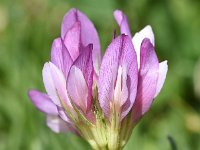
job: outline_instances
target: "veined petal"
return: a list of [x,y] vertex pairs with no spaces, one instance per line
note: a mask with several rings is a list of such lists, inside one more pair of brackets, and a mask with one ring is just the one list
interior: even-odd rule
[[156,92],[154,96],[154,98],[158,95],[162,88],[166,78],[166,76],[168,69],[167,61],[162,61],[164,62],[159,63],[159,67],[158,78],[156,90]]
[[52,45],[51,52],[51,62],[57,66],[61,71],[62,69],[62,71],[65,76],[65,78],[67,77],[68,73],[73,61],[72,62],[72,58],[71,58],[69,53],[67,49],[63,43],[62,39],[60,38],[58,38],[54,40]]
[[85,113],[87,109],[87,102],[88,92],[88,88],[85,80],[83,74],[80,69],[74,66],[72,66],[72,67],[69,74],[67,85],[69,94],[74,103]]
[[[121,106],[121,112],[117,112],[121,114],[122,114],[122,118],[127,115],[127,114],[130,110],[135,100],[136,93],[137,89],[137,82],[138,76],[137,63],[136,54],[135,54],[133,45],[131,40],[128,36],[124,35],[121,35],[113,40],[111,44],[108,47],[106,51],[101,65],[99,78],[98,89],[98,94],[100,105],[105,115],[109,118],[111,112],[110,111],[112,103],[114,103]],[[129,103],[129,106],[125,104]]]
[[47,115],[47,125],[50,129],[56,133],[62,133],[71,132],[77,134],[77,131],[74,126],[64,121],[60,118],[57,116]]
[[63,70],[63,62],[62,47],[63,49],[61,38],[57,38],[53,41],[51,49],[51,62],[55,64],[60,70]]
[[[74,96],[74,100],[78,102],[78,101],[82,102],[79,104],[83,104],[82,107],[83,111],[85,112],[91,108],[92,90],[93,78],[94,68],[93,70],[92,53],[92,45],[89,45],[85,48],[84,48],[82,52],[74,63],[70,71],[67,82],[67,88],[70,95],[70,96]],[[76,98],[77,95],[79,97],[79,99],[77,99]],[[76,96],[74,94],[75,90],[76,92]]]
[[42,112],[49,115],[57,115],[58,113],[57,107],[56,106],[47,95],[43,93],[36,90],[29,90],[28,94],[31,100],[36,107],[38,109]]
[[[122,119],[128,114],[132,107],[136,97],[138,81],[138,70],[137,65],[138,67],[136,54],[130,37],[126,36],[124,39],[123,44],[121,56],[120,63],[123,69],[122,78],[122,94],[123,92],[122,99],[123,103],[122,107],[122,111],[121,118]],[[127,100],[124,100],[125,99]]]
[[76,22],[76,24],[75,22],[71,29],[69,29],[65,36],[64,41],[64,43],[69,52],[71,57],[74,62],[78,56],[79,56],[81,48],[80,49],[81,44],[80,37],[81,39],[80,35],[81,37],[81,31],[80,22]]
[[114,84],[117,76],[119,57],[119,51],[121,44],[121,38],[118,37],[118,38],[113,39],[112,43],[110,44],[105,52],[100,69],[98,85],[98,97],[100,105],[106,117],[109,118],[110,116],[110,107],[113,98],[114,90]]
[[[126,70],[129,72],[125,71],[123,71],[122,76],[122,81],[121,79],[122,84],[122,88],[121,93],[122,91],[121,100],[121,108],[122,108],[121,112],[122,112],[121,116],[121,120],[128,114],[132,107],[136,97],[137,88],[138,76],[137,63],[131,63],[128,65],[132,65],[134,66],[130,66],[129,71],[127,66]],[[136,60],[136,55],[135,57],[135,62]],[[132,62],[134,62],[133,60]]]
[[129,36],[130,37],[132,37],[129,26],[128,21],[126,15],[124,15],[122,11],[118,10],[115,10],[114,12],[114,16],[117,22],[120,27],[121,34],[125,34]]
[[67,49],[63,43],[63,72],[66,80],[67,79],[68,74],[71,67],[73,63],[73,61]]
[[43,83],[44,81],[45,88],[47,92],[49,97],[50,97],[54,104],[61,107],[61,101],[65,103],[68,107],[71,107],[68,96],[67,95],[66,86],[66,82],[65,78],[63,74],[53,63],[49,62],[50,63],[45,63],[43,70]]
[[77,10],[78,9],[73,8],[71,9],[67,12],[63,18],[62,24],[61,27],[61,38],[64,40],[66,33],[71,29],[74,24],[74,23],[78,21]]
[[154,35],[152,29],[150,25],[147,25],[147,26],[143,28],[140,32],[137,32],[134,36],[132,40],[137,56],[138,64],[138,69],[140,66],[140,53],[142,41],[143,41],[145,37],[146,38],[150,39],[150,41],[153,46],[155,45],[154,40]]
[[154,48],[149,39],[145,38],[142,43],[141,47],[140,58],[140,64],[139,77],[137,95],[136,100],[134,104],[132,109],[133,111],[133,118],[134,122],[137,122],[149,109],[151,105],[156,92],[156,88],[157,84],[158,76],[159,63]]
[[83,14],[83,13],[78,10],[73,8],[64,16],[61,29],[61,35],[62,39],[64,39],[66,34],[72,27],[76,22],[80,22],[81,29],[80,27],[81,33],[81,43],[85,48],[88,44],[92,43],[93,45],[93,52],[92,56],[94,64],[95,70],[98,74],[98,68],[100,64],[101,60],[101,55],[99,39],[98,34],[93,24],[88,18],[88,17]]

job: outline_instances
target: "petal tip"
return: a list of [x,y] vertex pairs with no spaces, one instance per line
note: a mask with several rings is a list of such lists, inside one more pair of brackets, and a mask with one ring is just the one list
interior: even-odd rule
[[32,101],[32,98],[36,90],[32,89],[29,89],[28,92],[28,96]]

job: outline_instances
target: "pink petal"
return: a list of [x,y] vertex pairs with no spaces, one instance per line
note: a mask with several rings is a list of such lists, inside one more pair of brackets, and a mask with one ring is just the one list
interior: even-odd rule
[[[73,124],[69,117],[67,116],[64,109],[60,107],[58,107],[58,113],[60,118],[66,122],[69,122],[67,123]],[[75,117],[74,114],[73,117]],[[75,112],[75,111],[74,110],[74,112]]]
[[81,34],[81,31],[80,22],[76,22],[72,27],[66,34],[64,41],[65,45],[67,48],[73,61],[76,60],[77,57],[79,56],[81,43],[80,39],[81,37],[80,38]]
[[[128,36],[122,35],[113,40],[111,44],[108,47],[103,58],[100,70],[99,81],[98,86],[98,94],[100,105],[105,115],[109,118],[110,114],[110,104],[113,103],[113,97],[117,97],[116,94],[117,94],[119,89],[121,89],[117,87],[121,85],[117,83],[123,82],[122,83],[122,94],[120,100],[120,104],[122,108],[122,118],[127,115],[127,114],[130,110],[135,100],[136,93],[137,87],[138,72],[137,67],[137,63],[136,54],[135,54],[133,45],[131,40]],[[122,78],[118,77],[120,67],[122,67]],[[117,81],[117,80],[121,80],[122,81]]]
[[54,104],[61,107],[61,101],[63,101],[67,106],[71,107],[68,96],[67,95],[66,86],[66,82],[65,78],[63,74],[53,63],[49,62],[50,63],[45,63],[43,70],[43,80],[45,87],[45,88],[47,92],[49,97],[50,97]]
[[88,45],[82,52],[74,63],[70,71],[69,76],[67,82],[67,88],[70,95],[71,96],[73,96],[73,100],[75,100],[78,105],[78,103],[79,101],[84,112],[90,109],[91,107],[92,92],[93,76],[94,68],[93,70],[92,53],[92,45]]
[[140,49],[143,40],[145,39],[143,38],[149,38],[151,43],[152,43],[153,47],[155,45],[154,40],[154,36],[151,26],[147,25],[149,26],[144,27],[141,31],[135,34],[132,40],[133,42],[134,47],[137,55],[138,65],[139,68],[140,64],[140,53],[141,47]]
[[72,9],[71,9],[67,12],[63,18],[61,29],[61,38],[64,40],[66,33],[71,29],[74,24],[74,23],[78,21],[77,11],[78,10],[74,8]]
[[53,103],[52,102],[50,98],[45,94],[36,90],[29,90],[28,94],[31,100],[36,107],[38,109],[42,112],[49,115],[57,115],[58,113],[58,111],[56,105]]
[[51,62],[55,64],[60,70],[63,70],[63,57],[62,50],[63,48],[61,38],[58,38],[54,40],[52,44],[51,51]]
[[60,38],[58,38],[54,40],[52,45],[51,52],[51,62],[54,64],[64,73],[65,77],[67,77],[69,70],[72,64],[72,58],[71,58],[69,53],[67,49],[63,43],[62,39]]
[[98,34],[93,24],[83,13],[78,10],[73,8],[65,15],[63,19],[61,31],[61,35],[62,39],[64,39],[66,34],[72,27],[76,22],[80,22],[81,28],[81,43],[83,46],[84,47],[91,43],[93,44],[93,56],[92,56],[94,64],[95,70],[97,73],[98,71],[98,67],[101,61],[101,55],[99,39]]
[[128,97],[126,100],[122,100],[124,101],[122,108],[122,119],[126,116],[131,109],[135,101],[137,89],[138,81],[138,76],[137,59],[136,54],[131,40],[132,39],[127,36],[124,40],[123,51],[122,51],[120,63],[122,67],[126,68],[126,70],[123,76],[122,82],[123,84],[122,89],[123,97],[121,98],[126,98],[126,93]]
[[133,111],[133,116],[134,122],[137,122],[149,109],[152,103],[154,96],[156,92],[156,88],[157,84],[158,76],[159,63],[153,46],[150,41],[150,40],[145,38],[142,43],[141,47],[140,56],[140,66],[139,75],[138,86],[137,97],[132,109]]
[[67,87],[69,94],[74,103],[80,108],[81,108],[83,112],[86,112],[87,108],[87,104],[88,90],[87,84],[84,78],[83,74],[80,69],[74,66],[72,66],[72,67],[69,74],[68,78]]
[[56,133],[64,133],[71,132],[77,134],[77,132],[76,128],[72,125],[64,121],[60,118],[57,116],[47,115],[47,125],[50,129]]
[[116,79],[117,75],[118,66],[119,58],[119,48],[121,45],[121,38],[114,38],[112,42],[108,47],[104,55],[100,69],[99,79],[98,84],[98,96],[100,105],[106,117],[109,118],[111,112],[110,111],[110,104],[113,98],[114,90],[114,83]]
[[59,106],[61,106],[59,98],[57,94],[56,89],[54,82],[52,78],[51,70],[50,69],[50,65],[49,63],[45,63],[44,67],[43,68],[42,75],[43,73],[43,79],[44,85],[48,95],[54,103],[55,104]]
[[159,72],[158,78],[156,90],[156,92],[154,96],[154,98],[158,95],[162,88],[165,81],[168,68],[167,61],[162,61],[164,62],[159,63],[159,70],[158,74]]
[[119,26],[120,26],[121,34],[125,34],[131,37],[132,37],[129,26],[128,21],[126,15],[124,15],[122,11],[119,10],[115,10],[114,12],[114,16]]

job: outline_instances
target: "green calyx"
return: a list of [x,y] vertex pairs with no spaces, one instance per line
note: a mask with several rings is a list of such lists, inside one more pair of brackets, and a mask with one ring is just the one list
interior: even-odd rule
[[[94,96],[93,97],[93,101],[92,106],[93,116],[95,121],[93,122],[89,120],[85,117],[86,115],[76,107],[76,106],[71,99],[71,103],[76,113],[76,117],[73,117],[65,106],[62,107],[65,109],[65,112],[70,118],[74,123],[81,137],[83,137],[91,146],[94,150],[122,150],[123,148],[126,144],[127,143],[132,131],[133,125],[131,117],[131,114],[128,114],[121,122],[120,117],[120,112],[116,111],[114,104],[111,110],[113,112],[112,113],[109,120],[105,117],[103,112],[102,111],[98,101],[97,95],[96,95]],[[64,105],[63,102],[62,105]]]

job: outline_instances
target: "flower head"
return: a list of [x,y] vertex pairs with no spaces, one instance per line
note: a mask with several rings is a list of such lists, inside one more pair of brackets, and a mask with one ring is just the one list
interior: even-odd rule
[[149,109],[154,99],[160,91],[164,83],[167,71],[167,61],[159,63],[154,46],[154,37],[153,32],[150,26],[146,26],[143,30],[135,34],[132,38],[128,23],[127,18],[121,11],[117,10],[114,12],[114,16],[120,27],[121,34],[117,37],[114,37],[107,49],[101,62],[101,58],[99,40],[95,27],[87,17],[77,9],[72,9],[64,16],[61,31],[61,36],[53,41],[51,52],[51,60],[45,64],[42,72],[44,84],[47,94],[34,90],[29,90],[29,97],[38,109],[47,115],[47,124],[54,132],[65,132],[70,131],[82,137],[88,141],[94,149],[108,148],[109,149],[122,149],[127,142],[133,128],[142,117]]

